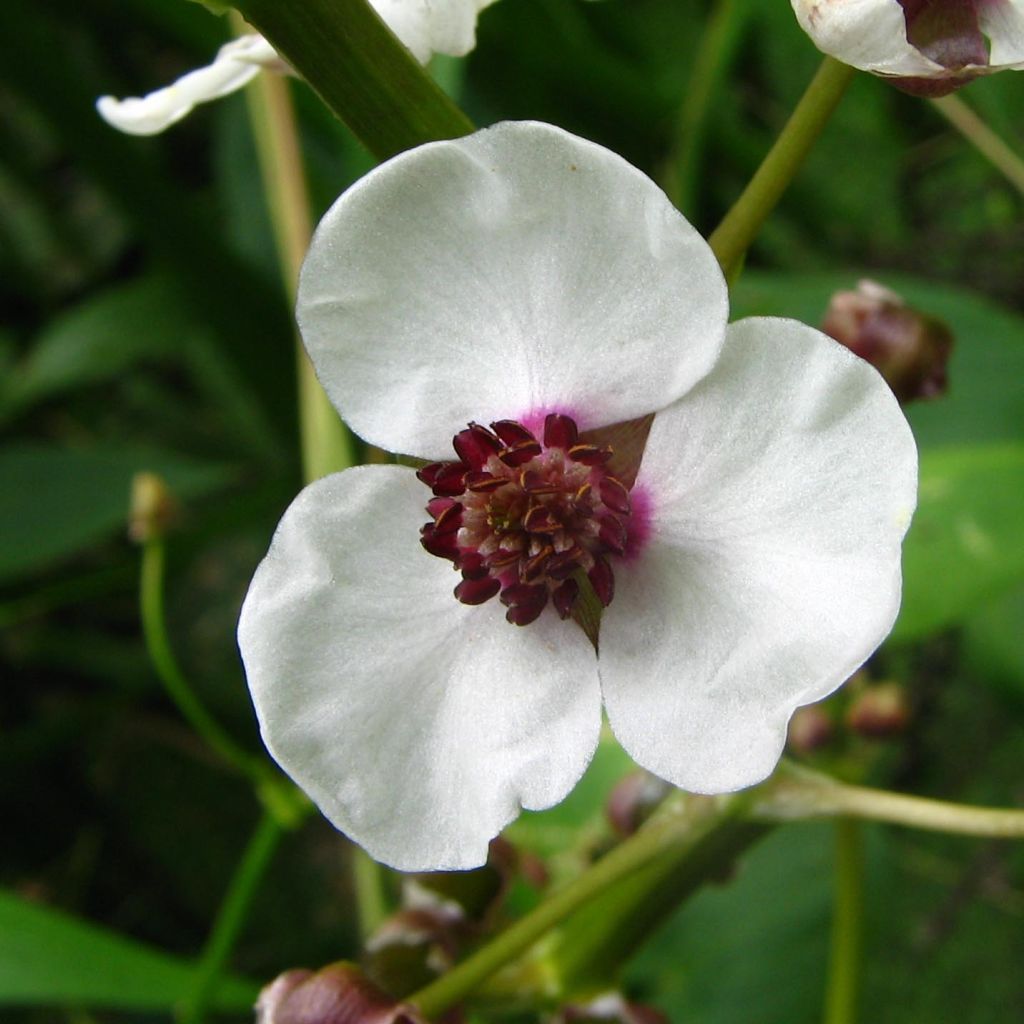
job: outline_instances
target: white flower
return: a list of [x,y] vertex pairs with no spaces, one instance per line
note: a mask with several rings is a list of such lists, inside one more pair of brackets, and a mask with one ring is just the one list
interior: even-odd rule
[[[223,97],[247,84],[262,67],[284,73],[287,66],[268,41],[258,34],[248,34],[222,46],[212,64],[188,73],[170,85],[140,98],[119,99],[105,95],[97,101],[98,112],[113,127],[128,134],[147,135],[158,134],[187,115],[196,105]],[[461,56],[471,51],[475,44],[477,14],[495,0],[370,0],[380,17],[421,63],[426,64],[434,53]]]
[[[309,485],[285,513],[243,605],[238,638],[265,742],[275,757],[335,824],[379,859],[402,869],[463,868],[484,863],[488,841],[523,808],[542,809],[562,800],[580,777],[596,748],[603,704],[619,741],[641,765],[679,786],[704,793],[738,789],[766,777],[780,756],[792,710],[832,691],[861,664],[891,628],[900,598],[900,544],[915,504],[916,452],[910,431],[888,387],[873,368],[815,329],[783,319],[749,319],[727,326],[727,288],[709,247],[649,179],[612,152],[541,123],[505,123],[459,140],[428,144],[381,165],[341,196],[320,225],[303,269],[298,304],[300,329],[324,387],[353,429],[373,445],[434,462],[418,472],[398,464],[357,467]],[[604,604],[598,653],[568,613],[585,574]],[[605,440],[630,432],[603,430],[655,411],[639,465],[626,448],[606,463]]]
[[897,84],[908,91],[939,96],[982,74],[1024,67],[1024,0],[791,0],[799,22],[820,50],[854,67],[900,80]]

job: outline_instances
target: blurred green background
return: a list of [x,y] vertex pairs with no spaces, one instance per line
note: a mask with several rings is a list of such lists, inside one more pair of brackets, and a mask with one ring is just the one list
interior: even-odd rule
[[[8,0],[0,48],[0,667],[0,1016],[15,1022],[164,1019],[189,985],[189,971],[260,812],[247,783],[231,775],[178,718],[147,661],[137,621],[138,550],[125,538],[130,479],[140,469],[164,474],[184,509],[169,543],[168,620],[179,659],[209,707],[253,753],[260,748],[233,638],[239,603],[280,513],[300,487],[290,313],[281,283],[242,96],[206,106],[160,138],[132,140],[106,127],[92,107],[99,94],[140,95],[212,57],[228,25],[185,0]],[[771,313],[819,323],[831,292],[870,275],[949,323],[956,336],[948,397],[907,410],[922,450],[922,506],[906,548],[906,602],[896,632],[869,670],[905,685],[914,714],[906,734],[888,741],[851,741],[833,764],[877,784],[954,800],[1020,806],[1024,786],[1024,198],[927,104],[859,75],[807,165],[763,230],[734,295],[734,314]],[[701,0],[502,0],[481,15],[478,49],[464,62],[440,61],[436,72],[479,125],[511,117],[549,120],[616,150],[675,191],[681,146],[696,173],[683,185],[684,212],[709,233],[754,171],[820,61],[783,0],[741,5],[701,130],[680,137],[680,119],[709,5]],[[1024,853],[1016,845],[869,828],[863,1021],[1000,1022],[1024,1018]],[[818,1019],[829,934],[832,837],[826,824],[781,828],[755,849],[729,880],[706,890],[679,912],[626,970],[627,990],[681,1021],[787,1024]],[[258,985],[282,970],[359,955],[345,841],[316,817],[286,838],[254,905],[218,1002],[231,1019],[244,1020]],[[293,86],[317,214],[372,162],[306,88]],[[600,830],[607,785],[629,767],[608,751],[579,793],[559,810],[525,817],[512,839],[542,854]],[[961,94],[1017,151],[1024,154],[1024,73],[979,80]]]

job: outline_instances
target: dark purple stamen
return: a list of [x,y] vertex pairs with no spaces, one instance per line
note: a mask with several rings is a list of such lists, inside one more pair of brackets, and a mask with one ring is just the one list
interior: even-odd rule
[[453,445],[459,461],[432,463],[416,474],[435,494],[426,507],[433,520],[421,529],[421,541],[427,552],[452,561],[463,577],[454,594],[463,604],[482,604],[499,593],[509,622],[524,626],[538,618],[550,601],[562,620],[572,615],[585,576],[602,606],[610,604],[614,591],[614,574],[607,557],[625,553],[631,504],[629,489],[606,468],[614,452],[607,446],[580,442],[577,424],[567,415],[552,412],[545,419],[542,442],[526,427],[514,420],[495,421],[488,429],[474,422],[454,436]]

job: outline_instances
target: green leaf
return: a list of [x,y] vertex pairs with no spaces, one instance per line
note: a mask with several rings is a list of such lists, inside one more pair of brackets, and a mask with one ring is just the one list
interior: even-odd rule
[[[171,1010],[189,990],[195,969],[189,961],[170,956],[134,940],[50,908],[26,902],[8,892],[0,891],[0,1005],[58,1005],[144,1011]],[[220,1010],[244,1011],[253,1005],[257,992],[257,984],[237,977],[223,979],[212,1002]]]
[[[910,304],[945,321],[954,333],[955,343],[949,366],[950,393],[935,401],[914,403],[905,410],[921,448],[978,441],[1015,440],[1024,438],[1024,392],[1017,383],[1024,378],[1024,318],[970,291],[905,276],[884,274],[877,279],[902,295]],[[746,271],[733,292],[733,317],[768,315],[792,317],[812,325],[820,324],[832,292],[854,288],[860,277],[871,276],[860,270],[819,274],[794,274]]]
[[0,416],[7,418],[35,402],[75,387],[108,380],[144,358],[163,357],[180,351],[185,341],[197,329],[193,318],[187,314],[171,283],[163,277],[153,276],[104,291],[52,322],[37,338],[26,360],[0,380]]
[[158,449],[126,446],[74,450],[29,443],[15,443],[0,449],[0,580],[6,580],[46,566],[126,528],[132,476],[143,469],[163,476],[174,494],[183,498],[195,497],[219,489],[229,482],[234,470],[222,464],[203,462]]
[[997,445],[940,449],[922,454],[918,509],[904,545],[904,592],[902,609],[892,637],[904,640],[918,638],[959,620],[985,601],[1024,577],[1024,533],[1020,528],[1024,497],[1024,444]]

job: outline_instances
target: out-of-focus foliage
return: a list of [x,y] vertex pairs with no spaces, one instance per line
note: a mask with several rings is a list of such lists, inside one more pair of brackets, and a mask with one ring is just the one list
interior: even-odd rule
[[[135,598],[138,553],[124,537],[131,474],[143,468],[163,473],[183,506],[169,549],[168,622],[177,652],[201,696],[241,744],[260,750],[233,640],[239,601],[281,511],[299,487],[291,328],[242,97],[207,106],[161,138],[126,139],[102,124],[91,104],[100,93],[139,94],[208,59],[227,29],[200,5],[170,0],[7,1],[0,51],[0,667],[1,887],[0,960],[26,965],[0,976],[0,1003],[13,1021],[67,1020],[62,1009],[166,1009],[202,943],[259,812],[251,793],[187,730],[163,695],[141,645]],[[868,670],[905,683],[915,711],[908,733],[887,745],[864,742],[850,755],[861,777],[928,796],[1019,804],[1024,743],[1024,530],[1024,199],[926,104],[861,75],[753,249],[734,298],[734,315],[772,314],[819,322],[831,291],[870,275],[950,324],[956,335],[948,397],[908,410],[922,450],[922,509],[907,544],[907,600],[895,637]],[[462,64],[444,61],[437,72],[478,124],[505,118],[545,118],[615,149],[678,193],[681,149],[697,144],[685,213],[710,232],[758,165],[820,60],[784,3],[739,3],[732,48],[699,131],[680,137],[681,113],[709,4],[703,0],[502,0],[482,14],[478,49]],[[1018,849],[879,829],[870,832],[864,1019],[899,1024],[928,1020],[1008,1021],[1024,1015],[1024,864]],[[801,826],[770,835],[729,879],[686,906],[625,974],[633,992],[680,1020],[789,1024],[817,1016],[828,931],[831,840],[827,826]],[[254,906],[231,970],[257,979],[358,954],[346,844],[324,823],[314,820],[286,839]],[[550,813],[522,818],[509,836],[566,877],[610,840],[603,798],[629,762],[611,745],[573,799]],[[301,84],[294,87],[316,213],[371,163]],[[1024,150],[1024,73],[977,81],[961,95],[1021,154]],[[116,942],[46,913],[47,905],[122,935]],[[251,992],[243,981],[226,987],[222,1007],[237,1010]],[[51,985],[30,972],[50,958],[68,967]],[[511,894],[513,908],[537,898],[522,887]]]

